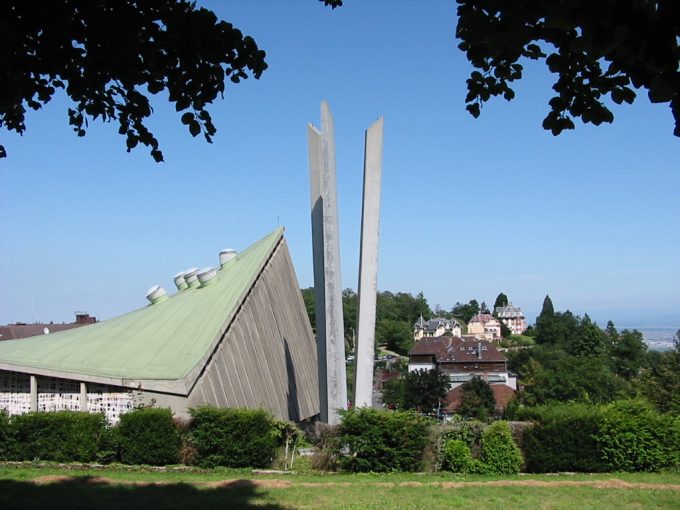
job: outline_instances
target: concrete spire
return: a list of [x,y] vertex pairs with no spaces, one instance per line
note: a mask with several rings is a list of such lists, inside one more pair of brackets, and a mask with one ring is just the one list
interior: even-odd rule
[[358,291],[358,305],[355,389],[355,407],[368,407],[372,406],[373,386],[373,366],[375,335],[379,232],[383,136],[383,118],[379,118],[366,132],[365,140],[364,178],[360,256]]
[[334,135],[333,119],[328,103],[324,101],[321,105],[321,131],[308,124],[308,139],[311,192],[313,257],[315,289],[318,361],[319,365],[320,421],[332,424],[339,423],[339,410],[347,408],[347,399],[342,298],[342,286],[340,266],[339,233],[337,202]]

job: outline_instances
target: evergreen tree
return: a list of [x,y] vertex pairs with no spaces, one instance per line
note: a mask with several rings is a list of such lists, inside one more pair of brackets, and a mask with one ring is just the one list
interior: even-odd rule
[[603,355],[606,350],[606,335],[590,318],[587,314],[579,322],[576,334],[570,339],[566,339],[571,353],[578,357],[594,357]]
[[609,338],[612,345],[617,343],[616,342],[618,341],[619,335],[617,330],[613,322],[611,320],[607,322],[607,326],[606,327],[605,332]]
[[623,330],[617,342],[613,346],[611,351],[613,360],[614,370],[618,375],[629,379],[638,375],[646,356],[647,350],[647,346],[644,341],[642,334],[636,330]]
[[549,295],[545,296],[544,300],[541,313],[539,317],[542,316],[551,317],[555,315],[553,304]]
[[502,291],[497,297],[494,303],[494,313],[497,308],[507,306],[509,301],[508,302],[508,298]]

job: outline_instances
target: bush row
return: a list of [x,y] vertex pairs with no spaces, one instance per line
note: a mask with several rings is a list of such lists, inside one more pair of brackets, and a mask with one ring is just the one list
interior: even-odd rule
[[[616,402],[608,405],[564,404],[519,410],[526,423],[495,422],[490,425],[475,421],[458,421],[441,426],[413,412],[393,412],[362,408],[343,412],[340,426],[323,428],[321,445],[323,461],[316,466],[352,472],[418,471],[425,468],[463,473],[512,474],[524,469],[533,472],[579,471],[584,472],[629,471],[651,471],[680,465],[680,417],[660,414],[642,400]],[[0,460],[48,460],[62,462],[121,462],[131,464],[165,465],[180,462],[207,467],[270,467],[281,444],[291,445],[299,439],[301,433],[291,424],[277,421],[264,410],[200,408],[191,410],[191,419],[187,424],[174,419],[168,409],[142,408],[123,415],[117,427],[107,428],[102,415],[75,412],[31,413],[9,418],[0,412]]]
[[574,471],[589,472],[634,471],[652,471],[680,465],[680,417],[658,413],[646,402],[641,400],[618,401],[607,405],[566,404],[547,406],[520,410],[520,416],[535,422],[535,426],[527,430],[524,435],[524,449],[528,472]]
[[325,442],[327,467],[356,472],[412,471],[421,470],[429,462],[431,469],[474,474],[514,474],[523,469],[532,472],[576,471],[580,472],[651,471],[680,466],[680,417],[658,413],[644,400],[627,400],[605,405],[564,404],[520,410],[525,423],[495,422],[489,425],[476,421],[460,421],[438,426],[413,413],[381,411],[370,409],[351,410],[343,413],[342,422]]
[[62,462],[120,462],[128,464],[169,465],[180,461],[207,467],[219,466],[236,467],[265,467],[270,466],[285,435],[294,429],[277,421],[265,410],[233,409],[220,409],[202,407],[191,410],[191,420],[186,424],[174,419],[169,409],[139,408],[122,415],[118,425],[108,429],[103,415],[68,411],[44,413],[31,413],[9,417],[0,412],[0,459],[13,461],[38,460]]

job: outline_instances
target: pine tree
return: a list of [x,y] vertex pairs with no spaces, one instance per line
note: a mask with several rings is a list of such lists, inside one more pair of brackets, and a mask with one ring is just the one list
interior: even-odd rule
[[497,297],[494,303],[494,313],[497,308],[507,306],[509,302],[507,297],[502,291]]
[[554,309],[553,304],[548,294],[544,299],[542,310],[540,316],[545,316],[550,317],[554,316]]

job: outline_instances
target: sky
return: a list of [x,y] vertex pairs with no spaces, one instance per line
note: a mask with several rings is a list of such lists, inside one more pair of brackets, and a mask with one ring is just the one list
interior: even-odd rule
[[149,125],[161,144],[166,163],[157,165],[142,146],[128,154],[115,124],[91,123],[86,137],[78,138],[67,125],[68,98],[61,96],[28,117],[26,134],[0,133],[9,157],[0,161],[0,322],[71,322],[78,309],[104,320],[146,305],[145,290],[157,283],[174,292],[173,275],[191,266],[217,265],[220,248],[244,249],[282,224],[301,287],[313,286],[306,124],[320,125],[320,101],[328,100],[335,119],[340,234],[343,286],[357,289],[364,130],[381,115],[385,122],[378,289],[424,294],[433,309],[473,299],[491,304],[502,291],[533,320],[548,293],[556,309],[588,314],[602,325],[610,319],[622,327],[680,327],[680,200],[680,138],[673,137],[673,119],[668,106],[651,104],[642,91],[633,105],[613,106],[614,124],[596,127],[576,121],[576,129],[556,137],[541,128],[554,77],[540,65],[528,62],[514,101],[491,100],[475,120],[465,110],[466,79],[473,69],[457,46],[455,2],[440,0],[349,1],[334,11],[317,1],[198,1],[257,40],[270,67],[261,78],[228,85],[224,99],[209,107],[218,131],[213,144],[191,137],[172,106],[159,93]]

